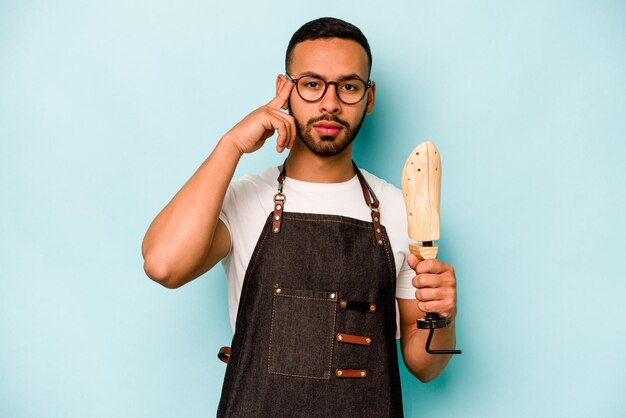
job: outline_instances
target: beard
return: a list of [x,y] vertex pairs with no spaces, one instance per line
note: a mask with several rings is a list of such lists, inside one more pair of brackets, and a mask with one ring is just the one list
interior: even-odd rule
[[[355,127],[354,128],[347,122],[340,119],[334,115],[326,114],[316,118],[312,118],[303,126],[293,114],[289,106],[289,114],[293,116],[297,130],[297,136],[307,147],[313,153],[320,156],[332,156],[337,155],[344,151],[355,139],[365,119],[365,111]],[[328,121],[340,124],[344,127],[338,136],[320,136],[320,141],[317,143],[313,136],[313,125],[321,121]]]

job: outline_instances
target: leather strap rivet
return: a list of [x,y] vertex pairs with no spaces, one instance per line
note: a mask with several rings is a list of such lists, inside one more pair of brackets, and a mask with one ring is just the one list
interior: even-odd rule
[[281,205],[277,205],[276,208],[278,210],[280,210],[282,208]]
[[343,340],[343,336],[340,334],[338,334],[337,339],[338,341],[342,341]]
[[330,294],[330,298],[333,299],[337,298],[336,297],[336,295],[337,294],[334,293]]
[[347,302],[344,298],[342,301],[341,299],[340,306],[343,310],[344,309],[347,307]]
[[366,338],[366,340],[365,340],[367,344],[371,344],[371,338]]
[[272,230],[276,233],[279,232],[279,228],[274,228],[274,230]]
[[343,372],[341,370],[337,370],[336,372],[336,376],[342,376]]
[[377,227],[376,232],[381,233],[381,231],[379,227],[378,229]]
[[366,372],[365,371],[361,371],[360,373],[361,377],[365,377],[366,376]]
[[370,307],[370,312],[375,312],[376,310],[376,306],[375,304],[371,304]]
[[280,288],[277,288],[276,291],[276,293],[280,294],[282,291]]
[[379,240],[378,243],[379,245],[383,245],[383,241],[381,240]]
[[379,221],[378,217],[374,217],[374,219],[377,223],[378,219]]
[[276,216],[275,219],[276,220],[280,220],[280,216]]
[[225,363],[228,363],[231,355],[231,347],[221,347],[219,350],[218,355],[218,359]]

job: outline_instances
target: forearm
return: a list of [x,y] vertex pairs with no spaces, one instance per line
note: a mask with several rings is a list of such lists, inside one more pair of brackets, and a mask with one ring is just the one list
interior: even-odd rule
[[[431,381],[440,375],[451,358],[451,354],[430,354],[426,352],[425,347],[429,332],[427,329],[418,329],[414,322],[411,327],[406,327],[403,332],[402,342],[402,353],[405,364],[412,374],[417,377],[420,381],[425,382]],[[430,347],[433,349],[454,349],[456,343],[455,328],[455,322],[453,319],[446,327],[435,330],[433,336]]]
[[175,287],[192,279],[198,267],[206,257],[211,247],[215,230],[225,194],[241,156],[240,152],[222,137],[210,155],[152,222],[145,236],[142,246],[142,252],[144,259],[144,268],[150,277],[169,287]]

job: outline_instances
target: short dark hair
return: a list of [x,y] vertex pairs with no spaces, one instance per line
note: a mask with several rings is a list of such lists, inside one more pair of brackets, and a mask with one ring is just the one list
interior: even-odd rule
[[323,17],[306,23],[297,30],[293,35],[287,47],[285,62],[285,68],[288,72],[293,53],[293,50],[298,43],[310,40],[337,38],[346,39],[355,41],[361,45],[367,54],[369,62],[369,70],[371,73],[372,63],[372,57],[370,47],[366,38],[359,28],[354,25],[337,18],[327,17]]

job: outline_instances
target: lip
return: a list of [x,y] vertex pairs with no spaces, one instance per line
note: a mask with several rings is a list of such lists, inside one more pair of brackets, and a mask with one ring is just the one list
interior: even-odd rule
[[334,122],[319,122],[314,125],[315,128],[328,128],[341,129],[342,127],[342,125]]
[[314,129],[321,135],[326,136],[334,136],[344,127],[337,123],[333,122],[323,121],[324,122],[319,122],[314,125]]
[[320,126],[314,126],[314,128],[320,135],[327,136],[335,136],[340,130],[340,128],[332,127],[326,127],[322,125]]

